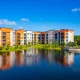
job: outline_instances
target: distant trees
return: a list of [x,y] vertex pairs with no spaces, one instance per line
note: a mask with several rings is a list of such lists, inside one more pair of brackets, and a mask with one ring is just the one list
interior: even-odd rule
[[68,46],[73,47],[74,46],[78,46],[77,41],[73,42],[69,42],[68,45]]
[[78,43],[76,44],[79,45],[80,45],[80,36],[75,35],[74,38],[74,42]]
[[74,46],[78,46],[77,41],[75,41],[74,44]]
[[70,47],[72,46],[72,42],[70,41],[68,44],[69,48]]

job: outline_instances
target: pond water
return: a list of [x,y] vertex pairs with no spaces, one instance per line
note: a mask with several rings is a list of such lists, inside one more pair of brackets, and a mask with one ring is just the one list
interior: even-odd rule
[[35,49],[31,48],[27,50],[18,51],[16,52],[12,52],[0,53],[0,80],[60,80],[58,79],[63,80],[80,80],[80,53],[71,53],[63,51],[46,50],[42,49]]

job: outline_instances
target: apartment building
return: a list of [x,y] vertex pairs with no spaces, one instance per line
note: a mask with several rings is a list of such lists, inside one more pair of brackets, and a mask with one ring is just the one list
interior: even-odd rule
[[54,31],[56,30],[49,30],[48,33],[48,42],[49,44],[53,44],[55,39],[54,36]]
[[40,39],[41,44],[45,44],[45,32],[41,32]]
[[12,30],[11,37],[11,42],[12,40],[11,44],[12,42],[11,46],[14,46],[15,44],[15,30]]
[[56,42],[57,41],[59,45],[60,43],[60,34],[59,30],[55,30],[54,33],[54,41]]
[[34,39],[34,37],[33,39],[34,35],[32,31],[30,31],[26,30],[25,32],[24,30],[24,44],[30,44],[28,43],[32,44]]
[[41,32],[34,32],[34,44],[38,44],[40,42],[41,44]]
[[59,44],[60,42],[60,45],[63,40],[66,44],[70,42],[74,42],[74,31],[72,30],[65,29],[61,29],[59,32],[60,37],[58,38],[60,39]]
[[45,43],[48,44],[48,33],[50,32],[46,31],[45,34]]
[[0,46],[9,46],[7,45],[13,46],[14,43],[13,38],[13,29],[11,28],[5,28],[1,27],[0,30]]
[[15,41],[16,45],[24,45],[24,30],[22,29],[18,29],[20,30],[15,30]]
[[54,44],[55,40],[56,41],[59,43],[57,44],[62,44],[60,43],[65,42],[67,44],[70,42],[74,42],[74,32],[75,31],[66,29],[56,30],[51,30],[44,32],[34,32],[27,30],[24,31],[23,29],[15,30],[14,30],[11,28],[0,28],[0,46],[4,46],[11,45],[9,46],[18,45],[22,45],[30,43],[31,45],[31,43],[36,44],[41,43],[42,44],[46,44],[44,43],[49,44]]

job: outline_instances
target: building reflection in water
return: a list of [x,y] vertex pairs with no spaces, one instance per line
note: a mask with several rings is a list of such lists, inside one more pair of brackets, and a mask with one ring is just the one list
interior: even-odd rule
[[[9,69],[16,65],[17,66],[23,66],[24,65],[29,66],[33,64],[37,64],[39,59],[38,55],[37,57],[38,53],[38,50],[36,49],[28,49],[30,50],[25,50],[14,52],[6,52],[1,55],[0,56],[0,70],[4,70]],[[28,53],[30,56],[27,56]]]
[[48,50],[44,51],[45,50],[40,50],[40,52],[39,52],[43,59],[44,57],[46,61],[47,60],[49,63],[58,63],[65,66],[71,66],[74,62],[74,53],[72,53],[61,51]]
[[38,49],[35,49],[31,48],[26,51],[25,52],[24,58],[25,64],[26,65],[31,66],[29,65],[36,64],[37,64],[39,59],[38,54]]
[[43,59],[49,62],[50,63],[58,63],[62,65],[69,66],[73,64],[74,62],[74,53],[70,53],[61,51],[47,50],[40,50],[31,48],[27,50],[25,50],[14,52],[7,52],[2,54],[0,53],[1,54],[0,57],[0,70],[4,70],[9,69],[15,66],[15,65],[18,66],[30,66],[36,64],[38,64],[41,59]]

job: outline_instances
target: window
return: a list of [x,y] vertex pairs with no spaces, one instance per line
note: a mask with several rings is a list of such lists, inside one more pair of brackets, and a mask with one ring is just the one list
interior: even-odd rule
[[68,36],[65,37],[68,38]]
[[65,41],[68,42],[68,40]]
[[61,36],[61,39],[64,39],[64,36]]
[[9,34],[11,32],[6,32]]
[[68,35],[68,33],[65,34]]
[[6,35],[6,32],[2,32],[2,35]]
[[6,43],[6,40],[3,40],[4,43]]
[[61,35],[64,35],[64,33],[61,33]]
[[4,47],[6,44],[3,44]]
[[29,35],[29,33],[26,34]]
[[5,37],[7,36],[2,36],[3,39],[7,38]]

